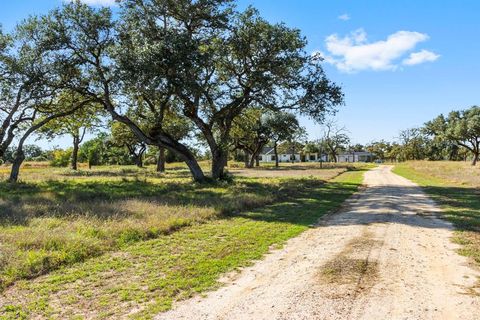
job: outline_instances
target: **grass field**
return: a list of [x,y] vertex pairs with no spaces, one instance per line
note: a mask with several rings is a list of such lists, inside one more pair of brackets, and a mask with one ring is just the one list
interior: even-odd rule
[[[129,316],[136,318],[149,318],[157,312],[170,308],[172,301],[218,286],[217,279],[223,273],[248,264],[264,255],[272,245],[280,245],[287,239],[299,234],[326,212],[337,207],[357,189],[362,179],[363,169],[349,170],[345,167],[328,167],[321,170],[312,165],[301,167],[286,164],[281,170],[262,168],[256,171],[273,171],[278,173],[268,177],[258,177],[249,172],[248,177],[239,172],[231,182],[219,182],[199,185],[192,182],[185,168],[180,165],[171,165],[167,174],[160,175],[147,168],[119,167],[98,168],[74,172],[64,169],[47,168],[34,164],[24,168],[21,178],[23,182],[14,187],[5,183],[0,184],[0,209],[2,213],[0,223],[0,276],[3,293],[0,301],[1,317],[14,319],[38,317],[67,318],[115,318]],[[8,168],[3,168],[0,174],[5,174]]]
[[443,207],[443,213],[444,217],[453,223],[458,230],[455,237],[454,241],[462,245],[461,254],[471,257],[480,265],[480,167],[472,167],[470,164],[462,162],[449,162],[445,161],[439,162],[413,161],[395,165],[394,172],[411,180],[417,183]]

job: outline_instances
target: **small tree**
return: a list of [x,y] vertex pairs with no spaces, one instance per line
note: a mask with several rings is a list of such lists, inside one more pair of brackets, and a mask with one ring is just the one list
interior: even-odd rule
[[[84,98],[77,101],[72,105],[65,106],[60,103],[60,93],[68,81],[65,73],[64,64],[56,56],[47,54],[48,46],[44,41],[42,32],[44,25],[34,18],[30,18],[18,25],[13,35],[6,36],[0,31],[0,158],[14,140],[17,143],[9,179],[10,182],[17,182],[20,168],[26,157],[24,150],[25,143],[28,138],[53,120],[71,115],[91,102],[91,98]],[[75,73],[71,68],[69,73]]]
[[325,122],[325,128],[323,140],[324,145],[330,156],[334,161],[334,162],[338,162],[338,154],[340,150],[344,149],[349,145],[350,139],[348,135],[347,136],[347,131],[345,127],[339,127],[336,123],[332,121]]
[[122,123],[118,122],[113,122],[111,128],[111,143],[119,147],[122,147],[127,149],[134,160],[135,164],[140,168],[143,167],[143,156],[147,148],[147,146],[144,142],[139,140],[127,126]]
[[304,127],[299,127],[280,145],[281,151],[282,153],[286,153],[290,152],[291,158],[290,156],[290,160],[293,164],[295,160],[295,156],[296,152],[300,152],[301,153],[304,147],[304,143],[302,143],[306,140],[307,134],[306,136],[306,131]]
[[243,150],[245,157],[245,167],[252,168],[257,160],[257,166],[258,164],[258,157],[264,147],[268,144],[271,133],[271,129],[266,122],[266,119],[261,115],[266,111],[258,107],[253,109],[248,109],[243,112],[241,116],[237,117],[234,122],[231,133],[231,139],[234,150]]
[[41,115],[40,106],[46,107],[51,101],[56,89],[59,84],[55,76],[55,62],[45,58],[41,54],[42,48],[36,41],[34,37],[34,31],[37,26],[28,20],[19,25],[13,34],[4,34],[0,28],[0,158],[4,157],[5,153],[13,141],[21,139],[20,134],[28,130]]
[[72,155],[72,148],[70,148],[65,150],[63,149],[56,149],[52,150],[52,158],[50,161],[50,165],[54,167],[67,167],[69,162],[70,162]]
[[[91,103],[67,117],[58,118],[48,123],[40,130],[41,134],[45,136],[50,140],[58,136],[66,135],[70,135],[73,141],[71,153],[70,166],[72,170],[77,170],[78,164],[78,154],[80,146],[84,139],[86,133],[95,131],[100,126],[102,121],[101,106],[97,104]],[[75,100],[81,100],[82,98],[73,93],[64,93],[60,98],[62,104],[70,105],[70,107],[75,104]]]
[[105,154],[107,147],[108,138],[108,134],[104,132],[100,132],[97,136],[90,140],[82,144],[79,149],[79,160],[87,162],[90,169],[95,165],[105,164]]
[[296,133],[300,130],[300,126],[297,118],[293,114],[285,112],[268,112],[265,116],[265,126],[269,128],[270,132],[270,139],[273,145],[274,152],[275,158],[275,166],[278,167],[279,165],[278,150],[278,146],[280,142],[284,141],[293,140]]

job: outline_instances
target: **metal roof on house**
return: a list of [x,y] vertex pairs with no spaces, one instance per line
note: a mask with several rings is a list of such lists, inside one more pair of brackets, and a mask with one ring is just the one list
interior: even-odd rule
[[261,152],[261,154],[267,155],[268,154],[273,153],[274,149],[273,147],[264,147]]

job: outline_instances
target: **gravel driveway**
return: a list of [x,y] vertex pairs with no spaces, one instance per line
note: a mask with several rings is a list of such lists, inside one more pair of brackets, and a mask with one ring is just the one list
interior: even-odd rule
[[392,173],[390,166],[381,166],[364,174],[367,187],[347,202],[341,211],[327,218],[318,226],[289,241],[283,249],[271,252],[264,259],[238,273],[230,274],[223,279],[225,286],[202,297],[197,297],[177,304],[172,311],[158,315],[156,319],[372,319],[480,319],[480,300],[477,281],[480,274],[468,265],[467,259],[455,253],[457,246],[451,242],[452,228],[450,224],[435,217],[439,210],[431,200],[413,183]]

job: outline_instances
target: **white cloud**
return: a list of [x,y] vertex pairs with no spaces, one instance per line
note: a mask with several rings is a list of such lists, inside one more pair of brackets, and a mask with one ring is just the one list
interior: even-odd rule
[[350,16],[349,15],[345,13],[346,14],[343,14],[339,16],[338,15],[338,19],[345,21],[346,21],[350,20]]
[[[323,54],[325,61],[334,65],[340,70],[346,72],[356,72],[364,70],[372,70],[376,71],[389,70],[394,70],[398,67],[397,62],[400,58],[415,48],[418,43],[425,41],[429,38],[427,34],[409,31],[398,31],[388,36],[387,39],[375,42],[368,42],[366,33],[363,29],[359,29],[342,38],[335,34],[328,36],[325,41],[328,54]],[[420,59],[414,56],[415,61]]]
[[89,5],[98,6],[114,6],[117,4],[115,0],[80,0],[83,2]]
[[411,53],[407,59],[404,59],[402,63],[405,65],[415,65],[420,64],[426,62],[432,62],[437,60],[440,56],[441,55],[436,54],[433,52],[426,50],[421,50],[421,51],[413,53]]

